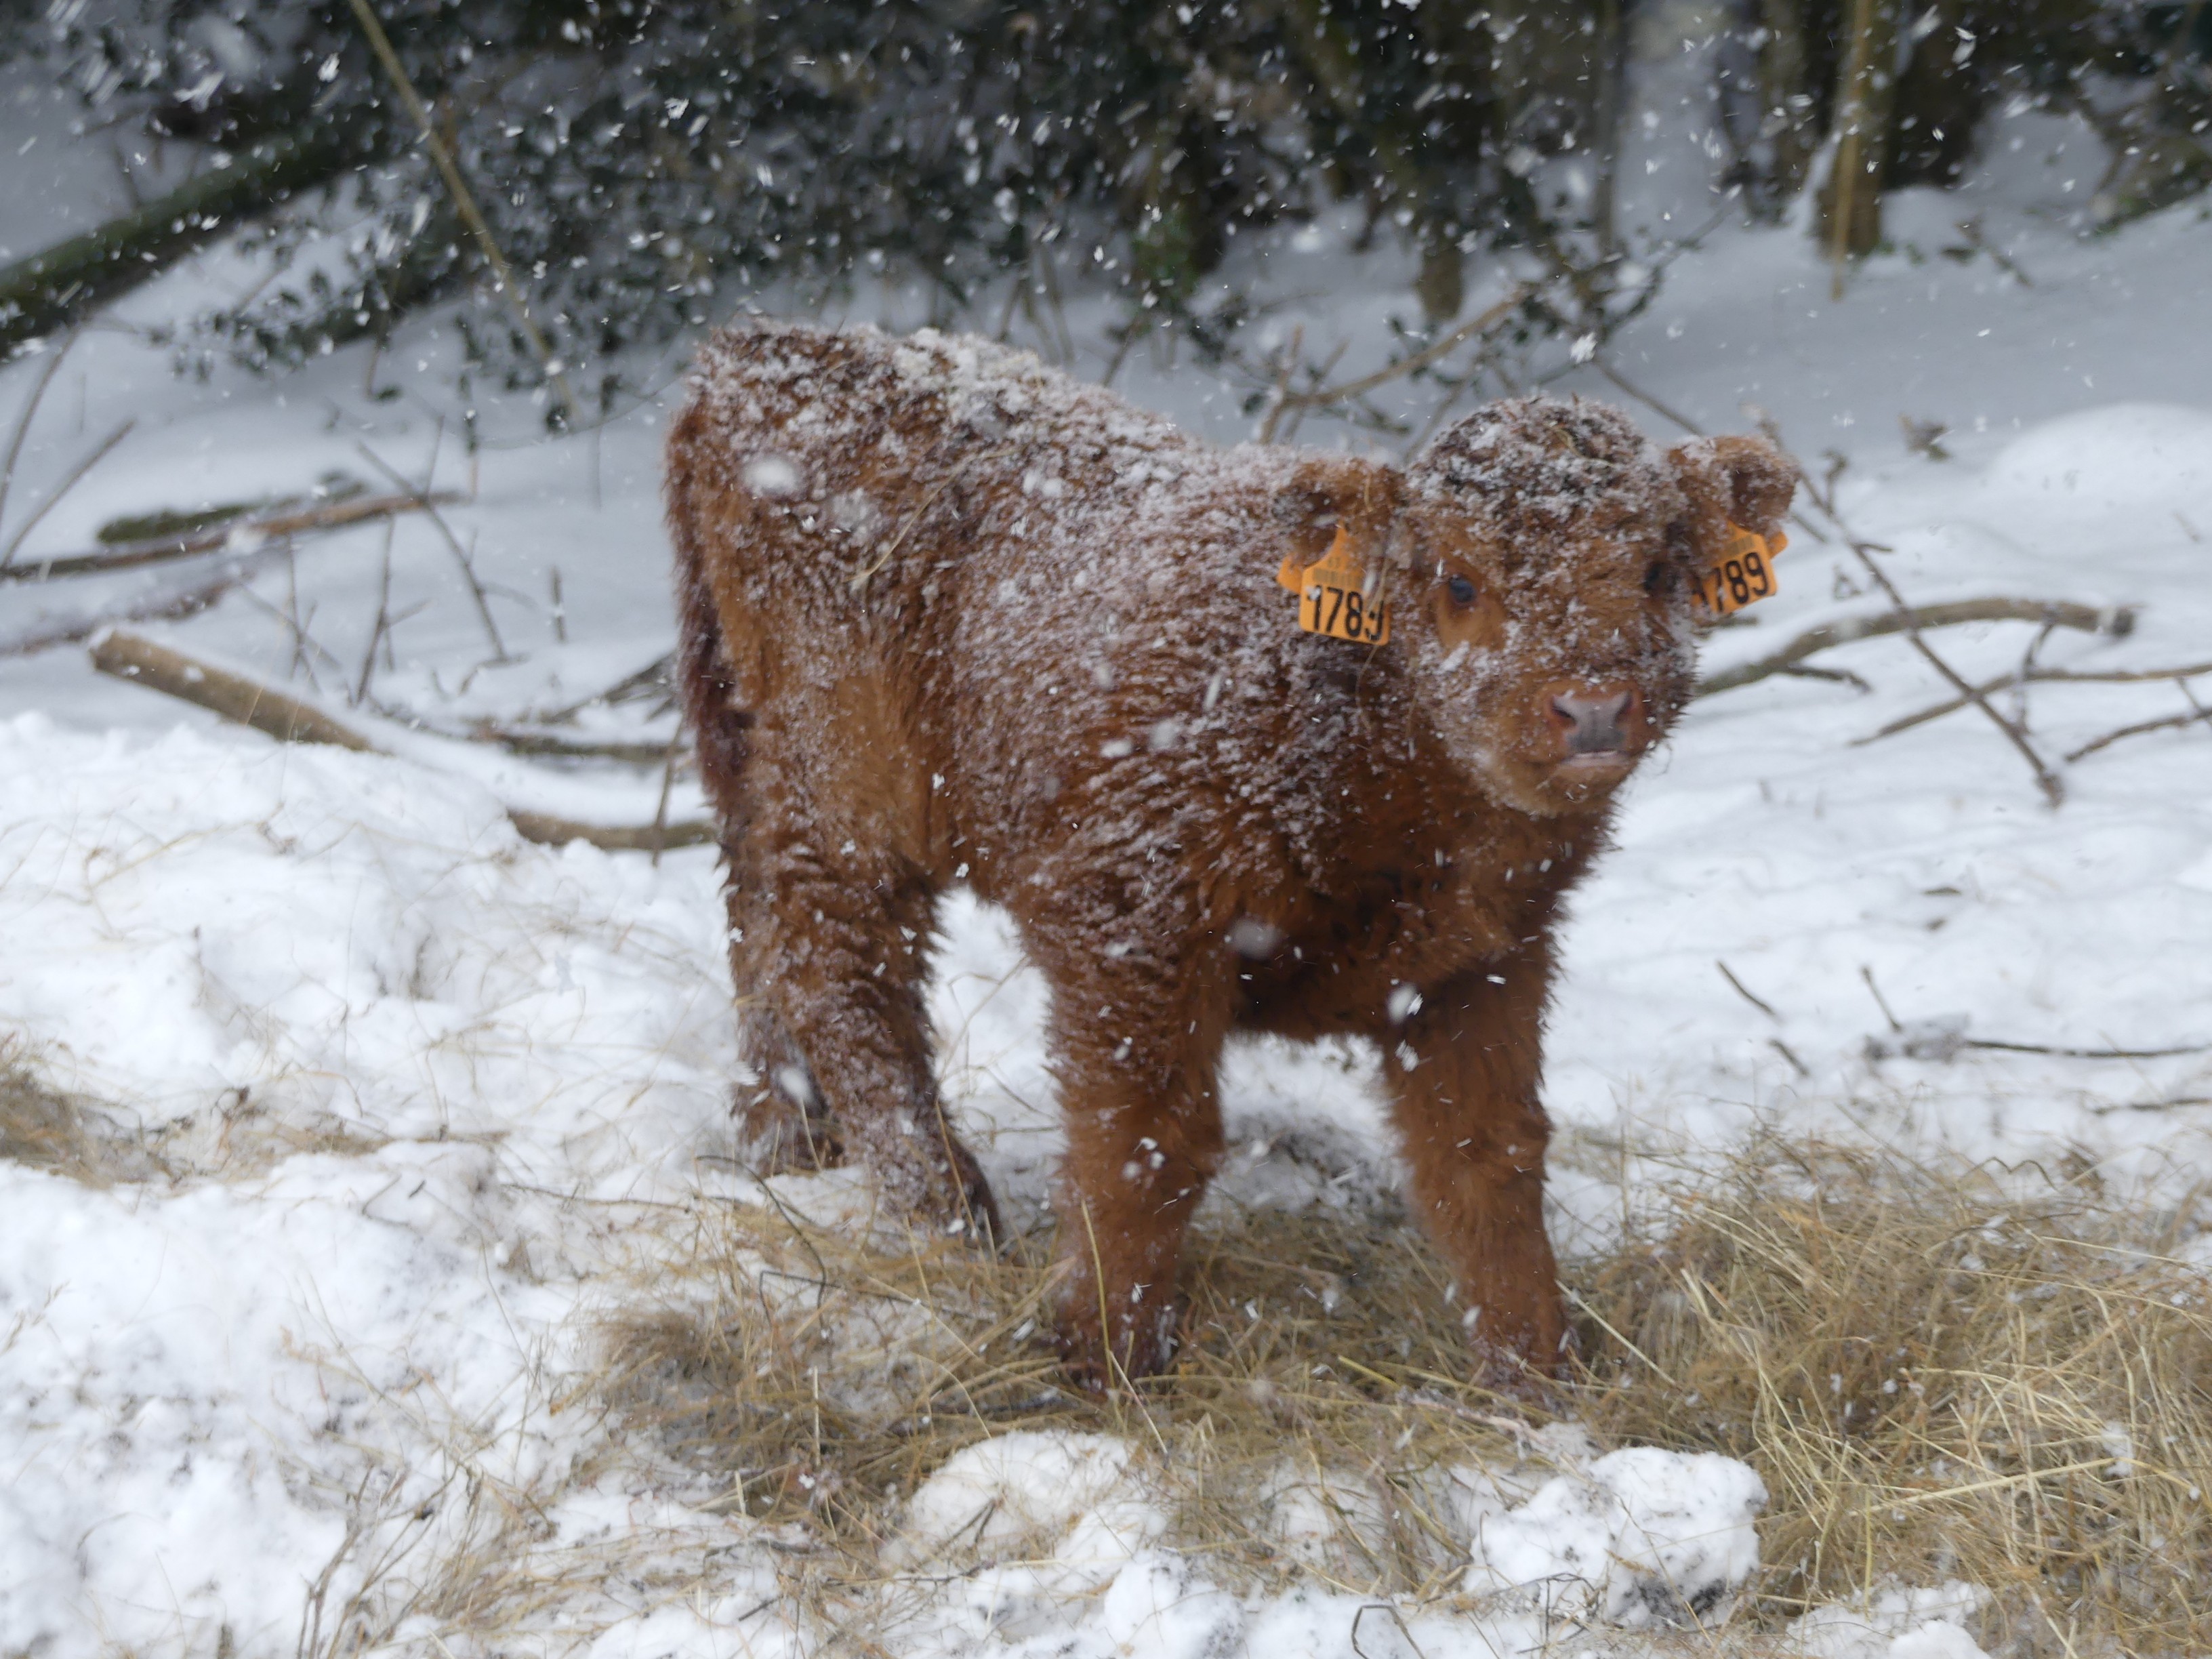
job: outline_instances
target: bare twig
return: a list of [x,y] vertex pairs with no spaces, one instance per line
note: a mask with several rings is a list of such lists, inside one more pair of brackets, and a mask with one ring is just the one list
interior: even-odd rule
[[[2179,682],[2212,673],[2212,662],[2168,669],[2095,671],[2082,672],[2062,669],[2031,668],[2024,676],[2016,672],[1983,683],[1984,692],[1995,692],[2014,684],[2129,684],[2171,680]],[[1892,721],[1871,733],[1852,741],[1859,746],[1905,731],[1967,706],[1967,698],[1954,696]]]
[[273,604],[247,586],[238,589],[243,598],[286,628],[293,648],[288,678],[293,670],[305,668],[310,686],[319,695],[321,689],[309,656],[320,659],[325,666],[343,672],[343,665],[307,630],[314,611],[311,606],[305,620],[297,616],[296,586],[288,592],[287,605],[281,606]]
[[[389,753],[368,735],[301,697],[292,696],[236,671],[199,660],[178,649],[124,630],[111,630],[94,643],[91,658],[96,669],[189,702],[285,742],[319,742],[363,753]],[[639,827],[592,824],[511,805],[507,814],[524,839],[554,846],[579,839],[608,850],[658,850],[703,843],[715,839],[714,826],[701,821],[665,822]]]
[[1333,386],[1324,386],[1301,392],[1280,390],[1271,404],[1257,441],[1271,443],[1283,414],[1326,406],[1355,398],[1393,380],[1415,373],[1443,358],[1467,340],[1485,331],[1516,310],[1534,290],[1524,284],[1483,312],[1427,347],[1368,375]]
[[1893,1033],[1902,1032],[1903,1027],[1881,993],[1869,965],[1861,964],[1860,974]]
[[2066,756],[2067,763],[2071,763],[2126,738],[2158,731],[2186,726],[2212,719],[2212,708],[2199,708],[2189,713],[2135,723],[2100,736]]
[[0,515],[3,515],[20,456],[44,395],[57,375],[81,331],[72,329],[50,356],[22,407],[3,459],[0,459]]
[[2009,256],[1987,239],[1983,231],[1980,219],[1978,216],[1957,222],[1955,227],[1970,249],[1985,253],[2005,272],[2014,277],[2022,288],[2032,288],[2033,284],[2025,270]]
[[16,552],[32,531],[135,427],[136,418],[125,419],[41,501],[0,552],[0,572],[12,566]]
[[1967,682],[1926,641],[1915,611],[1872,556],[1887,550],[1851,532],[1836,502],[1836,482],[1843,465],[1839,457],[1822,484],[1816,484],[1800,465],[1802,488],[1841,534],[1854,557],[1891,603],[1901,631],[1917,653],[1961,695],[1976,706],[2028,764],[2048,804],[2055,809],[2064,800],[2064,786],[2021,729],[1996,709],[1986,694]]
[[1281,407],[1287,396],[1291,377],[1302,356],[1303,325],[1294,326],[1291,339],[1282,353],[1268,396],[1258,440],[1262,443],[1271,441]]
[[[1916,607],[1904,606],[1885,612],[1841,620],[1808,629],[1777,652],[1699,680],[1693,695],[1703,696],[1741,687],[1778,673],[1790,672],[1808,657],[1837,646],[1910,631],[1988,621],[2023,621],[2121,638],[2132,630],[2136,613],[2131,607],[2095,607],[2069,601],[1996,596]],[[2013,677],[2009,674],[1991,683],[1988,690],[2000,689]],[[2036,671],[2034,678],[2058,671]],[[1953,707],[1963,707],[1967,700],[1962,696]]]
[[2028,764],[2048,804],[2055,809],[2064,802],[2064,783],[2047,765],[2020,726],[2005,718],[1983,694],[1963,678],[1926,642],[1902,595],[1875,562],[1870,546],[1854,539],[1850,544],[1853,554],[1896,607],[1905,624],[1903,633],[1919,654],[1962,695],[1972,700]]
[[667,823],[667,812],[678,760],[684,746],[683,736],[680,730],[666,746],[660,784],[652,829],[655,838],[652,850],[652,864],[658,867]]
[[530,313],[523,293],[466,185],[455,160],[439,135],[431,115],[392,46],[383,27],[366,0],[349,0],[349,4],[374,51],[422,133],[424,143],[458,209],[492,270],[526,337],[560,397],[568,420],[573,424],[581,413],[556,356]]
[[657,693],[672,698],[672,683],[676,661],[672,652],[658,658],[607,689],[540,717],[539,724],[560,724],[568,721],[585,708],[605,703],[617,704],[634,701]]
[[2146,1049],[2108,1048],[2090,1048],[1967,1038],[1961,1040],[1961,1048],[2086,1059],[2151,1059],[2191,1055],[2212,1050],[2212,1044],[2197,1044]]
[[1772,1006],[1750,991],[1734,974],[1723,961],[1716,958],[1715,965],[1723,977],[1746,1001],[1779,1023],[1782,1018]]
[[0,567],[0,584],[105,574],[254,544],[341,529],[360,522],[456,502],[463,498],[449,491],[426,495],[410,487],[403,495],[364,496],[307,506],[283,505],[257,516],[230,520],[183,534],[146,538],[102,550],[37,560],[12,567]]
[[367,701],[374,671],[377,650],[391,624],[389,608],[392,568],[392,552],[396,525],[387,518],[381,556],[378,606],[372,630],[350,701],[357,707]]
[[493,660],[500,664],[511,660],[491,612],[485,589],[474,571],[472,561],[436,507],[426,485],[416,487],[363,443],[356,444],[359,452],[403,490],[408,490],[431,521],[452,554],[463,575],[494,653]]

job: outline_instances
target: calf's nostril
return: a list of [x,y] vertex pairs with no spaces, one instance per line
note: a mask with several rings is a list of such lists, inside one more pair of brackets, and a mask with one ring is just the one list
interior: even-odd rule
[[1626,746],[1624,722],[1632,705],[1634,692],[1626,690],[1608,695],[1557,694],[1551,698],[1552,711],[1562,722],[1568,750],[1570,754],[1593,754],[1619,751]]

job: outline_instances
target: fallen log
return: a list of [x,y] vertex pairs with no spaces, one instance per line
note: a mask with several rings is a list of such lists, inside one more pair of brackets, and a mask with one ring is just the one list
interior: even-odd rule
[[[301,698],[236,671],[205,662],[169,646],[125,630],[110,629],[94,641],[90,656],[97,670],[178,698],[284,742],[323,743],[363,753],[391,754],[392,750],[350,725]],[[714,826],[702,821],[681,821],[640,826],[601,826],[524,808],[507,806],[507,816],[522,838],[542,844],[562,845],[578,839],[605,849],[657,852],[714,842]]]

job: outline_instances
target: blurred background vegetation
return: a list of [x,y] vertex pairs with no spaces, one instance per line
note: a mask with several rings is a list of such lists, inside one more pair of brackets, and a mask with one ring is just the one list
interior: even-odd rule
[[[716,319],[767,284],[818,298],[871,274],[925,280],[953,315],[1011,274],[1004,306],[1055,307],[1061,283],[1108,283],[1122,301],[1124,339],[1165,327],[1219,351],[1248,313],[1230,258],[1240,239],[1345,202],[1413,256],[1425,328],[1457,318],[1481,261],[1530,255],[1575,298],[1530,309],[1532,327],[1606,330],[1650,300],[1651,261],[1621,229],[1616,179],[1636,0],[0,0],[0,50],[66,86],[83,123],[158,144],[170,187],[125,215],[0,269],[0,359],[65,327],[210,240],[243,234],[270,274],[247,298],[172,331],[185,358],[222,352],[279,371],[471,291],[490,299],[503,261],[520,294],[461,312],[473,362],[517,384],[573,377],[585,402],[612,396],[621,354]],[[1703,11],[1717,208],[1777,220],[1811,191],[1808,226],[1843,258],[1879,247],[1884,191],[1960,182],[2001,106],[2076,113],[2097,130],[2112,157],[2094,200],[2103,225],[2173,202],[2212,183],[2212,9],[2202,0],[1736,0]]]

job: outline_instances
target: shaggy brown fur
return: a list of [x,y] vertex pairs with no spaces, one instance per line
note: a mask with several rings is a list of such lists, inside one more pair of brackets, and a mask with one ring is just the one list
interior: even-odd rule
[[[1540,1208],[1547,1125],[1537,1090],[1558,904],[1605,842],[1610,793],[1678,715],[1692,686],[1692,623],[1685,574],[1715,559],[1728,522],[1775,532],[1795,484],[1788,464],[1759,440],[1701,441],[1659,455],[1620,414],[1591,403],[1534,398],[1492,404],[1449,427],[1408,466],[1285,448],[1214,449],[1109,394],[983,340],[750,323],[714,338],[668,442],[668,492],[683,617],[684,696],[724,836],[731,945],[746,1054],[766,1085],[749,1106],[757,1133],[861,1157],[893,1206],[954,1229],[995,1224],[987,1183],[939,1110],[921,989],[934,900],[960,880],[1011,912],[1053,992],[1052,1043],[1069,1139],[1062,1185],[1063,1336],[1072,1367],[1093,1382],[1155,1370],[1170,1352],[1181,1239],[1224,1150],[1215,1072],[1231,1030],[1364,1036],[1377,1043],[1416,1201],[1454,1275],[1477,1352],[1503,1368],[1555,1366],[1565,1330]],[[1301,632],[1277,567],[1319,560],[1340,525],[1391,606],[1391,638],[1374,647]]]

